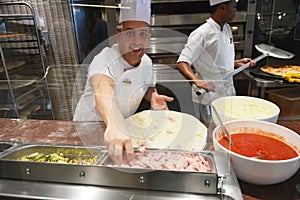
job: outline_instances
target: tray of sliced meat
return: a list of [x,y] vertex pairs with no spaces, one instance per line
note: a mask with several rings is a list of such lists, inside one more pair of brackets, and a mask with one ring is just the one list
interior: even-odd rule
[[127,162],[121,165],[116,165],[112,159],[108,156],[103,160],[102,160],[100,164],[106,166],[118,168],[123,169],[142,169],[152,171],[158,170],[173,171],[191,172],[210,173],[215,173],[215,168],[213,160],[210,154],[206,153],[181,151],[173,150],[159,150],[153,149],[145,150],[141,148],[136,150],[133,160]]
[[[8,150],[0,155],[0,166],[1,164],[0,178],[11,179],[16,179],[47,182],[55,184],[75,184],[115,188],[126,188],[130,190],[145,190],[161,192],[171,192],[189,194],[221,196],[231,191],[235,191],[234,194],[240,194],[238,183],[234,174],[230,169],[228,157],[224,153],[211,151],[191,151],[175,150],[145,149],[141,148],[135,149],[135,154],[132,161],[117,166],[109,156],[105,147],[68,146],[39,145],[35,144],[24,144]],[[239,192],[235,192],[237,188]]]
[[[101,166],[105,166],[115,170],[118,173],[136,176],[138,180],[129,187],[157,190],[182,192],[216,194],[218,193],[218,177],[214,160],[214,157],[212,153],[204,152],[194,152],[171,150],[161,150],[150,149],[143,151],[137,150],[133,159],[129,162],[117,166],[108,156],[99,163]],[[118,183],[128,188],[128,180],[115,177],[118,181]]]

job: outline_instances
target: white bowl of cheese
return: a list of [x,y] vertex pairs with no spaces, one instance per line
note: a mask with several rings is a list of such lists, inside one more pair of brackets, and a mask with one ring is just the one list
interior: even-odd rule
[[[259,98],[247,96],[227,96],[215,100],[211,103],[216,109],[220,117],[223,122],[234,120],[243,119],[251,119],[264,121],[269,122],[276,123],[279,117],[280,109],[277,105],[269,101]],[[215,124],[219,126],[219,121],[213,109],[212,110],[212,118]]]

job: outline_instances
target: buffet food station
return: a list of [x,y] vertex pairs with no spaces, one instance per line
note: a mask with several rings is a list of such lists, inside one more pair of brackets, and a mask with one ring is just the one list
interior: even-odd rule
[[[11,130],[1,135],[1,140],[11,140],[7,143],[1,143],[3,150],[1,154],[1,195],[22,198],[28,198],[73,199],[75,189],[77,195],[86,195],[91,194],[90,200],[94,198],[141,199],[147,198],[152,199],[200,199],[204,197],[211,199],[227,198],[242,199],[242,195],[236,178],[233,171],[229,172],[227,156],[223,153],[217,152],[191,152],[175,150],[147,150],[148,155],[154,152],[161,154],[167,152],[168,156],[189,155],[201,157],[206,166],[198,172],[194,170],[171,170],[166,168],[160,170],[119,166],[113,164],[104,147],[98,146],[82,146],[82,142],[87,142],[86,138],[81,140],[78,130],[82,128],[91,133],[88,141],[97,141],[102,140],[96,131],[100,127],[104,128],[103,124],[98,122],[92,123],[85,122],[79,123],[62,121],[16,120],[2,119],[1,124],[1,131]],[[41,158],[46,159],[46,153],[52,160],[62,156],[71,156],[72,160],[65,161],[61,159],[58,163],[30,162]],[[36,135],[31,131],[37,130]],[[32,186],[33,190],[26,190]],[[13,127],[14,131],[8,127]],[[57,186],[62,189],[57,190]]]
[[[267,185],[251,184],[239,178],[229,154],[216,148],[212,135],[218,124],[214,121],[200,121],[198,105],[192,103],[191,84],[180,73],[176,67],[177,57],[186,41],[188,34],[206,20],[209,15],[206,0],[152,0],[152,23],[150,27],[152,38],[147,52],[153,61],[154,72],[159,93],[174,97],[174,102],[169,104],[170,111],[153,113],[148,104],[143,104],[136,114],[126,120],[135,150],[134,161],[117,166],[109,156],[104,142],[103,135],[106,127],[104,122],[72,122],[75,107],[84,90],[87,71],[95,52],[87,52],[80,46],[87,34],[79,32],[86,29],[86,24],[82,24],[84,29],[80,28],[81,15],[75,15],[84,10],[87,14],[90,10],[66,1],[68,10],[64,13],[70,12],[76,25],[68,34],[76,36],[76,40],[68,35],[68,43],[78,45],[77,49],[79,64],[69,63],[58,65],[49,65],[41,78],[35,79],[32,83],[33,87],[46,89],[47,99],[29,102],[31,104],[42,103],[44,109],[41,113],[51,110],[51,121],[48,116],[32,115],[28,114],[24,119],[20,117],[0,118],[0,198],[15,200],[22,199],[120,199],[128,200],[149,199],[159,200],[180,199],[233,199],[238,200],[283,199],[300,199],[300,170],[282,182]],[[296,26],[295,1],[287,5],[284,1],[274,0],[252,1],[248,0],[238,3],[239,11],[235,20],[230,24],[235,44],[236,58],[249,57],[253,58],[262,54],[253,47],[258,44],[268,44],[292,52],[295,57],[284,60],[268,58],[257,63],[257,67],[240,72],[244,76],[234,76],[237,87],[240,80],[247,80],[247,93],[243,102],[247,104],[251,96],[256,96],[262,101],[273,99],[280,109],[272,118],[272,123],[285,127],[300,135],[300,102],[299,73],[286,79],[261,71],[264,66],[296,65],[299,70],[299,38],[300,6],[298,10],[298,21]],[[103,19],[107,20],[109,33],[115,32],[117,8],[101,9]],[[293,88],[293,98],[282,101],[286,96],[273,96],[271,89],[286,89]],[[64,44],[61,37],[47,26],[54,43]],[[240,118],[245,119],[251,115],[245,111],[240,111],[246,105],[239,105]],[[0,84],[8,84],[21,83],[26,80],[8,80],[0,80]],[[39,24],[51,18],[37,16]],[[253,108],[254,114],[267,114],[263,108],[257,111]],[[293,32],[293,42],[283,42]],[[16,103],[13,99],[0,97],[1,100]],[[104,3],[116,4],[120,1],[108,0]],[[42,14],[41,4],[35,5]],[[299,166],[299,155],[297,160],[295,166]],[[149,112],[152,119],[147,119]],[[219,82],[224,85],[225,79]],[[254,168],[250,173],[256,173]],[[52,24],[52,20],[45,23]],[[238,106],[232,104],[231,108]],[[294,82],[288,81],[298,79]]]
[[[229,155],[214,148],[212,134],[216,127],[216,121],[201,122],[192,114],[175,111],[155,111],[144,108],[146,110],[140,111],[125,120],[132,135],[132,143],[136,148],[136,154],[146,158],[152,154],[152,160],[141,163],[138,158],[136,164],[118,166],[113,163],[108,155],[103,139],[105,127],[104,122],[80,122],[56,120],[0,119],[0,139],[1,143],[0,164],[1,168],[0,177],[0,196],[7,198],[52,199],[80,199],[88,195],[89,199],[107,198],[112,199],[239,199],[290,198],[299,198],[299,170],[291,177],[281,183],[269,185],[253,185],[238,179],[232,165]],[[155,65],[158,76],[157,83],[166,86],[173,85],[175,97],[179,97],[180,90],[177,88],[190,88],[190,82],[171,75],[176,69],[163,65]],[[299,134],[299,121],[295,120],[287,122],[277,121],[279,112],[271,112],[272,123],[278,123],[294,131]],[[257,114],[267,114],[269,110],[260,107],[266,100],[258,99],[262,102],[244,112],[235,111],[231,112],[242,114],[242,119],[251,116],[247,111],[254,111],[254,118],[259,118]],[[75,74],[72,84],[79,86],[87,71],[87,66],[83,65]],[[189,98],[177,98],[179,108],[183,111],[187,110],[192,113]],[[68,114],[63,103],[55,96],[60,113],[73,115],[71,110]],[[58,83],[47,81],[51,90],[67,85],[57,79]],[[62,66],[49,66],[46,72],[50,73],[57,69],[62,69]],[[78,96],[71,90],[70,94],[73,99],[66,99],[72,102],[77,102]],[[247,97],[239,102],[253,105],[250,100],[255,97]],[[232,102],[229,107],[247,108],[247,105],[240,105]],[[139,147],[150,147],[144,152],[140,152]],[[187,164],[186,168],[173,168],[168,166],[181,166]],[[186,96],[191,96],[191,90],[186,90]],[[155,167],[157,163],[162,163],[160,168]],[[224,84],[224,80],[214,84]],[[75,69],[70,66],[64,66],[68,69]],[[65,89],[59,92],[69,93]],[[180,161],[171,163],[167,160]],[[164,156],[168,159],[161,160]],[[69,78],[63,80],[69,82]],[[226,102],[220,104],[225,106]]]
[[[136,113],[125,120],[135,148],[135,156],[133,162],[116,165],[109,156],[103,140],[103,135],[106,128],[104,122],[89,122],[53,120],[0,119],[0,144],[1,148],[0,159],[0,196],[15,198],[48,199],[79,199],[88,195],[89,199],[109,198],[124,199],[226,199],[262,199],[266,196],[271,199],[279,196],[283,198],[289,197],[294,198],[299,195],[298,189],[299,168],[292,177],[274,185],[253,185],[238,179],[228,154],[215,148],[212,136],[216,126],[216,121],[212,114],[212,121],[202,122],[192,115],[176,111],[158,111],[146,109]],[[277,106],[267,101],[251,97],[244,97],[245,100],[231,101],[225,101],[219,105],[213,104],[216,109],[223,111],[222,106],[226,105],[232,108],[246,108],[242,113],[233,109],[230,115],[236,113],[248,116],[253,115],[254,118],[267,114],[269,120],[287,127],[299,134],[299,122],[277,122],[279,111]],[[160,82],[170,82],[174,84],[188,84],[188,81],[160,80]],[[285,192],[274,193],[274,188],[288,187],[292,189]],[[180,108],[184,110],[186,102],[179,100]],[[264,106],[270,104],[274,105],[272,107]],[[251,107],[254,103],[258,106]],[[254,99],[260,100],[255,103]]]
[[[1,148],[0,159],[1,170],[0,175],[0,196],[15,198],[50,199],[79,199],[90,193],[89,199],[104,198],[131,199],[201,199],[205,198],[212,199],[243,199],[256,193],[248,193],[247,190],[253,188],[258,191],[266,187],[272,188],[275,186],[255,186],[238,180],[229,160],[228,155],[221,151],[215,151],[212,138],[212,132],[216,126],[214,122],[203,123],[191,114],[175,111],[161,112],[146,110],[137,113],[127,119],[128,127],[132,134],[132,142],[136,148],[145,144],[150,147],[145,153],[157,152],[153,157],[165,157],[161,154],[165,152],[176,161],[186,157],[192,160],[201,160],[201,166],[188,165],[194,170],[168,168],[169,165],[183,165],[184,160],[178,163],[164,164],[164,168],[151,168],[158,160],[153,160],[145,164],[147,167],[117,166],[112,163],[105,148],[103,137],[105,126],[103,122],[81,122],[53,120],[0,119],[0,144]],[[170,76],[176,69],[162,65],[156,65],[156,71],[161,77],[156,81],[165,86],[173,85],[175,96],[179,97],[180,88],[189,88],[189,82],[182,79],[177,80],[178,76]],[[283,193],[284,196],[290,195],[297,196],[297,178],[299,174],[299,170],[292,178],[280,184],[284,186],[288,184],[294,191],[293,193]],[[192,112],[188,98],[177,98],[181,110]],[[74,73],[75,79],[71,79],[79,84],[86,71],[86,66],[80,66],[78,73]],[[51,90],[59,90],[58,85],[67,86],[57,79],[57,83],[47,81]],[[46,71],[53,74],[55,69],[62,69],[63,66],[50,66]],[[61,113],[67,111],[63,104],[57,101]],[[76,102],[77,96],[71,90],[71,101]],[[300,127],[298,123],[294,122],[283,125],[292,125]],[[139,136],[146,136],[147,140],[143,141]],[[266,192],[257,195],[274,195]],[[267,113],[262,110],[254,113]],[[291,128],[299,133],[299,129]],[[60,99],[56,95],[54,100]],[[70,82],[69,78],[63,81]],[[69,65],[64,68],[71,69]],[[274,115],[278,118],[278,112]],[[65,89],[61,91],[68,93]],[[72,112],[68,113],[72,116]]]
[[[202,199],[207,196],[213,199],[220,199],[221,195],[203,194],[196,194],[207,189],[209,181],[204,181],[201,188],[201,178],[187,173],[180,177],[173,178],[180,174],[164,174],[165,179],[158,178],[159,182],[155,182],[155,178],[148,181],[149,175],[141,176],[141,174],[130,174],[131,180],[125,188],[121,187],[96,186],[101,182],[107,178],[108,174],[102,174],[102,181],[97,173],[104,170],[95,166],[75,166],[55,165],[56,170],[52,171],[50,166],[44,165],[40,162],[40,166],[29,162],[26,166],[6,164],[5,170],[9,176],[16,176],[13,178],[1,178],[0,185],[0,193],[2,197],[58,199],[79,199],[85,197],[91,199],[99,199],[99,197],[124,199],[143,199],[147,198],[156,199]],[[17,143],[19,141],[38,144],[46,141],[57,146],[72,145],[80,146],[82,142],[76,130],[76,124],[71,121],[26,120],[6,119],[1,119],[1,141],[9,140]],[[259,186],[253,185],[240,181],[242,196],[238,195],[240,189],[232,172],[224,183],[223,188],[225,190],[224,198],[233,199],[295,199],[299,198],[299,184],[300,172],[298,171],[292,178],[280,184],[265,186]],[[160,185],[172,181],[181,184],[178,180],[182,180],[189,175],[193,177],[192,182],[194,184],[184,187],[189,190],[196,186],[197,193],[177,192],[170,192],[176,189],[177,184],[165,185]],[[110,167],[106,172],[114,172],[110,174],[116,178],[106,183],[119,185],[124,183],[121,177],[116,177],[117,174],[121,175],[125,175],[126,171],[118,171]],[[137,189],[138,185],[142,186],[143,178],[145,182],[154,183],[151,187],[161,186],[170,191],[164,191]],[[300,128],[300,122],[280,122],[279,123],[291,129],[299,132]],[[211,193],[216,193],[215,182],[210,182],[211,189]],[[19,169],[18,173],[12,174],[9,165]],[[157,171],[153,171],[154,177],[160,176],[164,173]],[[105,128],[102,123],[96,123],[95,126],[101,126]],[[61,180],[65,179],[68,182],[72,181],[72,183],[67,183]],[[3,167],[0,176],[4,176]],[[230,193],[234,195],[230,197],[225,195]],[[11,148],[16,148],[15,143],[10,143],[14,146]],[[216,180],[216,177],[211,177],[211,180]],[[135,189],[128,189],[134,185]],[[48,145],[43,145],[42,148],[48,147]],[[91,123],[87,126],[91,127]],[[19,180],[22,176],[23,180]],[[3,147],[3,142],[0,146]]]

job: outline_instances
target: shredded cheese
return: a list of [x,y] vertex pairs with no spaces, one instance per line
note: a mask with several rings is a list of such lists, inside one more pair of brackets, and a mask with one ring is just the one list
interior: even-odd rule
[[225,104],[225,111],[226,115],[233,118],[252,119],[260,119],[270,117],[276,115],[276,110],[274,109],[270,106],[266,104],[261,102],[247,101],[243,102],[239,101],[235,101],[231,99],[226,99]]

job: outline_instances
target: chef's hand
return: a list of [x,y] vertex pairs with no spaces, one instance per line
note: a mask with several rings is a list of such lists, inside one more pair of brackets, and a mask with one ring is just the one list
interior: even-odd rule
[[203,80],[199,81],[201,80],[197,81],[194,82],[194,83],[197,87],[201,89],[202,88],[206,90],[207,92],[211,91],[215,91],[215,87],[213,83],[211,81]]
[[[107,126],[104,135],[104,140],[108,150],[110,157],[114,160],[117,165],[121,165],[123,162],[123,155],[126,155],[126,160],[128,161],[132,160],[134,153],[133,146],[132,144],[130,135],[128,133],[127,128],[117,124],[118,125],[111,125]],[[125,154],[122,153],[125,152]]]
[[159,95],[158,93],[153,93],[151,99],[151,109],[156,110],[168,110],[168,107],[167,102],[171,102],[175,99],[174,98],[163,95]]
[[257,63],[251,60],[253,59],[249,58],[242,58],[244,59],[235,60],[234,63],[235,68],[241,67],[243,65],[249,62],[250,62],[249,68],[250,67],[254,67],[256,64]]

